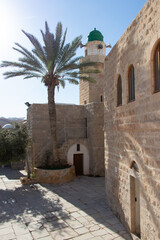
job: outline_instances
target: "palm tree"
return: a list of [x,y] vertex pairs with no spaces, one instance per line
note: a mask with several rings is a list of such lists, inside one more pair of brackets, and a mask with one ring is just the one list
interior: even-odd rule
[[48,92],[48,105],[50,125],[51,133],[53,140],[53,156],[54,164],[60,164],[60,161],[58,155],[57,139],[56,132],[56,115],[55,92],[55,88],[60,86],[65,87],[65,82],[68,81],[68,82],[76,85],[79,83],[79,79],[86,81],[94,82],[94,79],[88,73],[97,73],[97,70],[87,68],[96,64],[91,62],[80,63],[79,61],[81,57],[76,57],[76,50],[81,44],[82,35],[77,37],[70,43],[65,44],[67,29],[65,31],[63,35],[62,30],[62,24],[59,22],[56,27],[55,35],[50,32],[47,22],[45,22],[45,32],[41,31],[44,47],[35,36],[22,30],[22,31],[27,37],[33,45],[33,49],[30,51],[18,43],[15,43],[16,46],[12,48],[21,54],[21,56],[18,60],[18,62],[3,61],[0,67],[12,67],[17,70],[12,71],[8,71],[3,74],[6,79],[19,76],[23,76],[24,79],[33,78],[41,78],[41,80],[47,88]]

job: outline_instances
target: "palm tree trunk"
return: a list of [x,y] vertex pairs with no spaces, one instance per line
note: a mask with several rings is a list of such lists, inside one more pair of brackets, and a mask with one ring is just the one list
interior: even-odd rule
[[59,164],[60,162],[59,163],[58,149],[57,142],[56,125],[56,112],[55,95],[55,86],[51,85],[53,86],[48,86],[48,103],[49,117],[50,123],[51,135],[53,139],[53,156],[54,164]]

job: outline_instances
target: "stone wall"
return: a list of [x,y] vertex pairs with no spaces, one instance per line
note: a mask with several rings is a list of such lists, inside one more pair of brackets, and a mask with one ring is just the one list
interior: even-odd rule
[[101,72],[100,73],[94,74],[90,74],[93,78],[95,81],[95,83],[91,83],[81,80],[80,81],[79,92],[80,90],[80,103],[81,105],[88,104],[94,102],[101,102],[103,101],[104,85],[104,64],[105,56],[100,55],[100,56],[93,55],[91,56],[87,56],[81,59],[81,62],[88,62],[92,61],[93,62],[97,62],[95,69],[97,69]]
[[[92,41],[88,41],[85,45],[85,56],[94,56],[99,57],[101,63],[101,55],[103,58],[103,63],[104,61],[104,56],[106,56],[106,47],[104,42],[103,41],[96,40]],[[102,48],[98,48],[98,45],[102,45]]]
[[[28,110],[28,126],[29,134],[32,139],[32,152],[31,154],[34,160],[36,167],[44,163],[45,155],[47,151],[51,152],[52,146],[52,141],[50,132],[50,128],[48,112],[48,104],[32,104]],[[58,145],[60,153],[62,160],[66,160],[66,156],[62,154],[61,147],[65,141],[66,143],[70,139],[85,138],[86,136],[85,115],[85,111],[84,106],[60,104],[56,105],[57,115],[57,135]]]
[[[57,136],[58,140],[59,156],[62,161],[67,161],[67,154],[70,147],[75,144],[82,144],[88,149],[90,157],[90,174],[97,175],[104,175],[104,149],[103,126],[103,103],[93,103],[85,106],[79,105],[56,104],[57,116]],[[48,104],[32,104],[28,110],[28,128],[29,134],[32,139],[31,157],[34,162],[35,166],[39,166],[45,164],[46,155],[47,151],[51,152],[52,146],[52,141],[50,133],[49,121],[48,112]]]
[[[132,193],[131,188],[131,175],[135,176],[138,180],[140,187],[140,218],[141,240],[160,240],[160,157],[160,92],[153,93],[154,80],[153,79],[153,52],[155,48],[155,44],[160,40],[160,0],[149,0],[113,48],[107,58],[105,65],[106,72],[105,75],[106,86],[105,90],[104,113],[105,147],[106,194],[107,200],[114,212],[121,220],[128,230],[134,231],[131,204]],[[128,69],[132,63],[135,71],[135,101],[128,103]],[[122,106],[117,107],[117,80],[120,73],[122,80]],[[135,171],[131,169],[131,165],[134,160],[137,164],[140,172],[136,175]]]
[[50,131],[49,122],[48,109],[48,105],[46,104],[33,104],[28,108],[27,115],[28,132],[31,139],[31,147],[29,153],[30,151],[30,162],[34,162],[33,163],[36,167],[44,163],[45,156],[47,151],[50,151],[52,144]]
[[57,117],[57,132],[58,144],[59,146],[69,139],[86,138],[86,124],[85,107],[83,106],[74,105],[64,104],[58,104],[56,105]]
[[94,175],[104,176],[104,133],[103,129],[104,125],[104,104],[102,103],[91,103],[87,105],[86,105],[87,125],[88,144],[89,148],[90,162],[90,173]]

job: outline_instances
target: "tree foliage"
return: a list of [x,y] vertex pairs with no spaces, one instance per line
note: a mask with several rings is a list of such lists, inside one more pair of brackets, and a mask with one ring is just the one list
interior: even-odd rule
[[76,53],[77,49],[81,46],[81,42],[82,36],[78,36],[70,43],[65,43],[66,40],[67,28],[63,34],[62,28],[62,24],[60,22],[57,24],[55,34],[53,34],[50,30],[47,22],[45,22],[45,30],[43,31],[41,30],[42,39],[42,43],[33,35],[24,31],[22,31],[30,41],[32,45],[32,50],[27,49],[18,43],[15,43],[15,47],[13,49],[21,55],[16,62],[6,61],[2,61],[0,67],[11,67],[11,70],[4,73],[5,79],[21,76],[25,79],[32,78],[40,78],[41,80],[47,88],[48,94],[48,105],[49,117],[51,133],[53,141],[53,162],[56,162],[60,164],[60,161],[58,153],[57,135],[56,128],[56,115],[55,92],[55,88],[60,86],[64,88],[66,82],[77,85],[79,82],[79,80],[90,82],[95,82],[93,78],[90,73],[98,73],[99,71],[93,67],[97,64],[94,62],[85,62],[79,61],[82,57],[76,57]]
[[5,79],[19,76],[23,76],[24,79],[33,78],[41,78],[41,80],[47,87],[52,85],[65,87],[65,82],[68,81],[68,82],[76,85],[79,83],[79,79],[91,82],[95,82],[93,78],[88,73],[97,73],[98,71],[92,68],[92,70],[87,68],[84,71],[84,67],[91,67],[95,65],[95,62],[84,62],[80,63],[79,61],[82,57],[76,57],[76,52],[81,44],[82,37],[81,35],[77,37],[70,43],[65,44],[67,29],[65,30],[64,35],[62,29],[62,23],[60,22],[57,23],[55,34],[51,33],[47,22],[45,22],[45,31],[41,31],[44,46],[41,44],[37,38],[33,35],[22,30],[31,43],[33,47],[31,51],[27,49],[20,44],[15,42],[15,47],[12,48],[21,55],[17,62],[6,61],[2,61],[1,67],[12,67],[15,71],[11,70],[4,73]]
[[26,150],[28,142],[28,138],[27,129],[25,124],[21,125],[16,124],[14,129],[0,129],[0,164],[7,164],[11,162],[11,161],[15,161],[16,162],[24,159],[26,155]]

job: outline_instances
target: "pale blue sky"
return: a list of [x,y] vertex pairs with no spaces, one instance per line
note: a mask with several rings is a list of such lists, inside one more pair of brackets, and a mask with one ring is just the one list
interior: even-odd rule
[[[28,40],[21,31],[21,29],[33,34],[39,38],[41,38],[40,29],[44,29],[44,22],[47,20],[51,31],[55,32],[55,28],[58,21],[61,21],[64,29],[68,27],[67,42],[72,41],[76,36],[81,35],[83,36],[83,44],[85,44],[87,40],[87,36],[95,27],[102,32],[106,44],[111,43],[112,47],[114,45],[125,31],[128,26],[133,20],[146,2],[146,0],[66,0],[0,0],[0,62],[3,60],[17,60],[19,55],[12,49],[16,41],[26,47],[30,48],[31,46]],[[40,79],[35,79],[23,80],[22,77],[4,80],[2,73],[6,70],[2,68],[0,71],[0,116],[9,117],[26,117],[26,106],[23,104],[27,101],[31,103],[47,103],[47,94],[46,87],[41,83]],[[79,103],[79,87],[74,85],[68,84],[64,90],[60,88],[59,92],[56,92],[56,102],[60,103]],[[84,49],[80,49],[77,53],[78,55],[83,56]],[[107,49],[107,55],[110,50]]]

